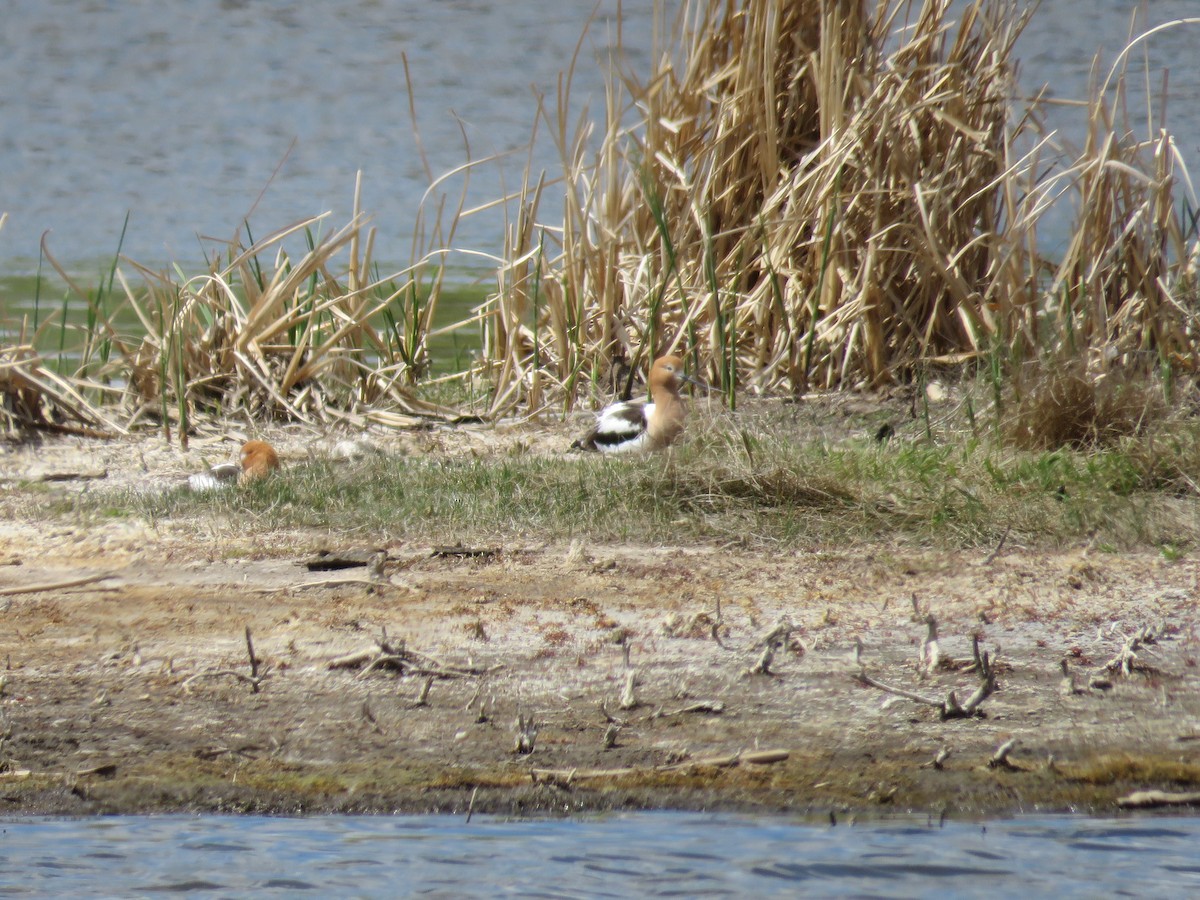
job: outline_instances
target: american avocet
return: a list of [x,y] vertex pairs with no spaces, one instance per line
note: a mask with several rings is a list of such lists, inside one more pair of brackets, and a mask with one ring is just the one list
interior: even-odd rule
[[679,392],[680,382],[689,379],[683,373],[683,361],[677,356],[668,355],[657,359],[651,368],[648,379],[649,401],[623,401],[605,407],[598,415],[595,427],[584,437],[574,443],[571,448],[604,452],[624,452],[636,450],[658,450],[667,447],[677,439],[683,430],[686,408]]
[[242,472],[239,481],[245,483],[266,477],[280,468],[280,462],[276,452],[272,446],[264,441],[252,440],[243,445],[240,456]]
[[223,463],[211,467],[208,472],[200,473],[189,476],[188,485],[192,491],[201,492],[228,486],[236,482],[244,483],[266,476],[280,467],[279,459],[274,449],[264,441],[247,441],[241,449],[239,464]]

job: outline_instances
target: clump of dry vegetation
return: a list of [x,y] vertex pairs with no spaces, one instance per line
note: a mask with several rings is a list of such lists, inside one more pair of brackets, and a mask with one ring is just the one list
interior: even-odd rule
[[1170,414],[1160,383],[1146,374],[1117,369],[1098,376],[1089,373],[1081,360],[1067,360],[1059,367],[1051,369],[1031,365],[1032,378],[1019,374],[1012,380],[1015,402],[1006,418],[1007,438],[1017,447],[1027,450],[1050,450],[1060,447],[1084,448],[1117,444],[1123,438],[1134,437],[1163,424]]
[[[1197,371],[1197,243],[1180,208],[1196,202],[1168,131],[1141,138],[1119,125],[1125,54],[1094,94],[1087,140],[1074,156],[1062,155],[1039,130],[1037,107],[1014,99],[1014,45],[1031,14],[1012,0],[975,0],[953,12],[946,0],[840,2],[685,0],[672,25],[659,6],[661,41],[650,73],[633,74],[615,51],[604,115],[574,118],[569,69],[543,113],[563,160],[560,177],[531,172],[516,195],[495,293],[456,322],[437,322],[446,253],[419,237],[410,268],[382,278],[374,264],[374,236],[358,212],[347,225],[322,238],[315,219],[229,249],[194,278],[117,262],[100,292],[71,289],[88,304],[74,371],[22,382],[60,417],[118,432],[149,425],[185,437],[198,418],[229,413],[314,422],[411,422],[406,416],[447,412],[429,400],[451,382],[472,396],[472,412],[491,416],[571,406],[670,348],[683,351],[733,407],[739,390],[792,393],[913,381],[931,367],[972,368],[1015,379],[1031,359],[1068,360],[1067,374],[1023,397],[1012,435],[1023,446],[1079,443],[1134,428],[1141,417],[1116,371]],[[1066,197],[1078,210],[1062,258],[1050,261],[1038,247],[1045,212]],[[431,340],[451,330],[479,334],[479,349],[460,372],[431,356]],[[308,251],[289,255],[283,241],[303,234]],[[20,371],[46,368],[29,348]],[[9,414],[9,422],[38,427],[37,416]],[[451,244],[461,205],[443,234]]]

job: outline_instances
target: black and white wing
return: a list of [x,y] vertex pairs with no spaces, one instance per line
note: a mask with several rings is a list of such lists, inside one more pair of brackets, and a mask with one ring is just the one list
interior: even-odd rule
[[598,415],[596,426],[587,436],[576,442],[574,446],[584,450],[606,452],[621,452],[635,450],[645,445],[648,422],[653,414],[653,404],[639,401],[625,401],[605,407]]

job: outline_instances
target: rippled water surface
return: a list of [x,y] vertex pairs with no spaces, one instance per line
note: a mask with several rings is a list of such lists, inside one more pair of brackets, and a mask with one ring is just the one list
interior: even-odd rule
[[1200,894],[1200,820],[1196,818],[1102,820],[1068,817],[1037,817],[980,824],[908,822],[832,827],[721,815],[643,813],[584,820],[502,821],[477,817],[469,824],[461,817],[320,817],[304,819],[241,817],[115,817],[74,820],[10,820],[0,823],[0,895],[80,896],[247,895],[490,897],[714,897],[789,896],[856,897],[1186,897]]
[[[69,262],[100,261],[114,252],[127,211],[131,217],[124,250],[139,262],[200,264],[198,234],[228,238],[248,211],[259,234],[329,209],[337,226],[348,220],[356,169],[364,171],[364,204],[378,226],[377,257],[400,263],[408,259],[413,221],[428,183],[410,120],[403,58],[407,56],[415,95],[420,136],[432,172],[440,174],[473,159],[524,147],[535,119],[534,90],[551,98],[593,7],[600,11],[574,72],[574,98],[601,110],[605,49],[612,41],[617,0],[395,0],[296,3],[291,0],[124,0],[8,0],[0,40],[0,206],[10,217],[0,236],[0,271],[32,271],[45,229],[54,255]],[[1024,85],[1030,90],[1047,83],[1054,98],[1084,97],[1094,55],[1109,64],[1129,36],[1131,11],[1143,7],[1145,26],[1200,12],[1194,0],[1046,0],[1019,45]],[[1168,119],[1187,158],[1196,161],[1200,119],[1194,100],[1200,90],[1200,26],[1187,26],[1156,35],[1131,57],[1140,66],[1144,49],[1155,94],[1170,69]],[[482,203],[516,187],[528,156],[523,152],[473,174],[469,202]],[[633,69],[646,66],[652,34],[647,2],[624,2],[624,42]],[[503,220],[498,213],[467,220],[455,244],[496,252],[500,248]],[[557,156],[551,141],[543,141],[533,155],[533,168],[553,170]],[[1078,131],[1079,116],[1066,107],[1051,111],[1051,125]],[[1149,126],[1135,101],[1130,107],[1142,135]],[[446,185],[455,204],[463,182],[452,178]]]

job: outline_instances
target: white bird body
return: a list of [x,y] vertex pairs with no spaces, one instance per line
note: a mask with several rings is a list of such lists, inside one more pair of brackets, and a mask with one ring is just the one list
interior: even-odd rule
[[241,465],[225,463],[211,467],[209,471],[190,475],[187,482],[189,489],[195,492],[203,492],[218,489],[235,483],[241,474]]
[[617,402],[606,407],[599,412],[595,426],[585,437],[574,443],[573,447],[585,450],[612,453],[663,449],[675,441],[682,432],[686,409],[679,392],[679,382],[686,377],[682,373],[683,363],[678,357],[667,356],[659,359],[652,366],[648,380],[650,398],[646,400],[633,400]]
[[279,469],[280,465],[276,452],[270,445],[262,441],[249,441],[242,446],[239,463],[224,463],[210,467],[209,471],[189,476],[187,483],[189,489],[195,492],[205,492],[219,489],[261,478]]
[[600,452],[615,453],[636,451],[647,448],[649,425],[655,413],[655,404],[651,401],[631,401],[613,403],[601,410],[590,438]]

